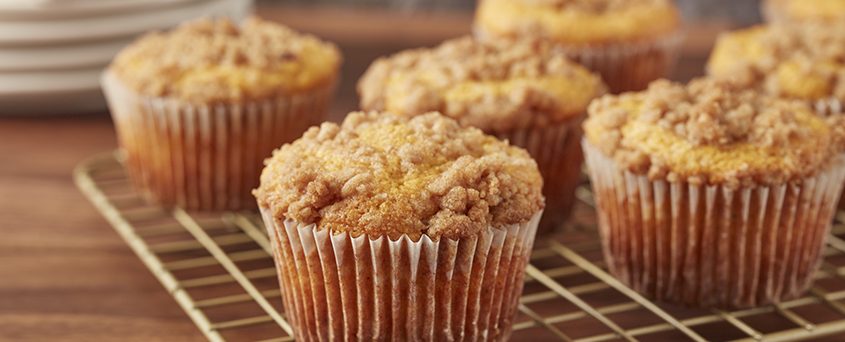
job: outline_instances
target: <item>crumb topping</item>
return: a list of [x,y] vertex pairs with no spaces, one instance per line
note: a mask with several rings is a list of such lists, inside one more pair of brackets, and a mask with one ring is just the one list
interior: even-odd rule
[[506,44],[478,42],[469,36],[447,41],[435,48],[409,50],[375,61],[358,84],[362,108],[369,110],[385,110],[408,116],[418,115],[432,111],[439,111],[465,125],[476,127],[488,132],[507,130],[563,121],[584,113],[590,101],[605,92],[605,87],[598,76],[569,60],[560,53],[554,53],[549,45],[537,41]]
[[731,186],[744,186],[754,184],[781,184],[813,175],[825,166],[831,158],[843,152],[843,121],[837,118],[825,119],[815,116],[804,102],[784,100],[764,95],[731,82],[703,79],[698,79],[686,86],[665,81],[656,81],[645,92],[603,97],[591,105],[585,127],[588,141],[608,156],[612,156],[621,166],[639,174],[647,174],[651,177],[702,184],[725,184]]
[[332,84],[337,76],[341,58],[338,49],[333,44],[324,42],[312,36],[297,33],[281,25],[255,18],[248,19],[240,27],[228,19],[210,19],[206,18],[188,22],[169,32],[155,32],[147,34],[120,52],[110,67],[126,85],[145,95],[174,97],[193,102],[210,102],[240,100],[256,100],[284,94],[295,93]]
[[394,239],[405,233],[415,240],[421,236],[456,238],[472,236],[491,226],[498,228],[507,225],[526,222],[543,208],[542,179],[535,163],[525,151],[489,136],[474,128],[463,128],[456,122],[434,112],[409,119],[394,114],[371,112],[350,114],[341,125],[326,123],[308,130],[302,138],[277,150],[267,162],[261,176],[261,183],[255,194],[261,206],[270,209],[276,217],[292,219],[306,224],[315,223],[319,229],[330,229],[333,233],[348,232],[356,236],[366,234],[374,236],[387,235]]
[[761,26],[729,33],[720,37],[709,63],[709,71],[714,76],[732,80],[751,87],[759,88],[776,95],[812,101],[833,97],[845,101],[845,31],[833,28],[829,25],[808,24],[800,26]]
[[515,37],[536,36],[547,38],[566,44],[586,45],[651,40],[675,33],[680,27],[680,15],[673,1],[669,0],[485,0],[480,2],[476,14],[475,27],[477,32],[484,36],[511,38]]
[[776,22],[793,23],[801,23],[818,21],[831,22],[842,21],[845,17],[845,0],[767,0],[765,4],[771,15],[771,19]]

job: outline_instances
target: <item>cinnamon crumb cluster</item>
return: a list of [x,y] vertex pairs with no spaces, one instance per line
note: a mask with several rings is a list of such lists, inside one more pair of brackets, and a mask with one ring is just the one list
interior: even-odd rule
[[[752,41],[723,47],[725,55],[732,59],[730,65],[718,67],[711,62],[710,71],[715,76],[732,80],[748,86],[761,88],[772,94],[814,100],[824,97],[845,99],[845,35],[840,24],[808,24],[801,25],[775,25],[763,26],[740,32],[739,35],[754,32]],[[754,57],[738,49],[746,50],[750,46],[755,46]],[[787,64],[793,69],[787,74],[784,68]],[[732,37],[737,33],[729,33],[723,39]],[[795,88],[802,88],[796,94]]]
[[[590,100],[605,93],[606,89],[600,78],[559,53],[555,53],[552,47],[540,41],[518,42],[479,42],[469,36],[444,42],[435,48],[409,50],[375,61],[359,82],[358,87],[362,108],[369,110],[386,110],[408,116],[437,111],[457,120],[463,124],[479,128],[487,132],[505,130],[561,121],[583,113]],[[566,78],[578,85],[567,91],[580,100],[563,101],[554,91],[540,83],[543,78]],[[447,92],[457,90],[460,84],[475,86],[482,93],[470,95],[475,100],[451,99]],[[515,80],[510,89],[502,90],[502,83]]]
[[286,218],[307,224],[315,223],[319,229],[330,229],[333,233],[348,232],[356,236],[363,234],[396,238],[405,233],[415,240],[422,236],[454,238],[472,236],[491,226],[496,228],[527,222],[543,208],[542,179],[535,163],[524,150],[510,146],[473,128],[463,128],[455,121],[434,113],[407,119],[394,114],[371,112],[350,114],[341,125],[326,123],[308,130],[302,138],[277,150],[266,162],[259,188],[254,192],[261,206],[282,220]]
[[715,146],[722,146],[740,143],[748,143],[767,148],[781,148],[787,146],[792,139],[803,139],[813,132],[810,128],[796,123],[794,113],[804,107],[797,103],[780,101],[771,97],[764,97],[730,84],[700,80],[694,81],[687,87],[664,80],[653,84],[642,98],[641,114],[637,119],[672,131],[696,146],[708,145]]
[[287,93],[317,86],[332,81],[339,67],[340,55],[336,46],[309,35],[301,34],[281,25],[254,17],[248,19],[240,26],[227,18],[213,19],[205,18],[186,23],[168,32],[155,32],[147,34],[123,50],[112,64],[111,68],[127,86],[145,95],[176,97],[189,101],[200,102],[266,98],[279,93]]
[[[823,119],[815,116],[804,102],[783,100],[746,89],[736,83],[709,79],[697,79],[685,86],[663,80],[655,82],[644,92],[602,97],[591,105],[588,119],[585,124],[590,142],[605,154],[612,157],[623,167],[638,173],[678,180],[682,178],[706,183],[711,180],[739,183],[756,180],[766,183],[779,183],[799,175],[811,175],[835,156],[843,152],[845,132],[844,120],[838,117]],[[665,133],[674,138],[661,141],[659,146],[646,146],[645,142],[631,136],[647,128],[643,137]],[[740,155],[763,169],[756,169],[750,164],[739,163],[736,170],[723,166],[729,162],[737,162]],[[684,154],[691,151],[714,159],[706,161],[690,160]],[[679,161],[703,164],[697,165],[672,165]],[[684,148],[672,139],[681,139],[688,147]],[[693,171],[700,174],[682,174],[681,169]],[[767,158],[772,158],[779,164],[767,164]],[[806,144],[815,141],[819,144]]]

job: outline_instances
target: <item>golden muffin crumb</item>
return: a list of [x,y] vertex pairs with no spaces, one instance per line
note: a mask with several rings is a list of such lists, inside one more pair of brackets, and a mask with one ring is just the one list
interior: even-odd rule
[[597,45],[622,42],[633,42],[658,38],[675,33],[680,27],[680,15],[672,0],[485,0],[480,2],[476,14],[475,26],[478,33],[491,38],[536,36],[547,38],[569,45]]
[[407,116],[417,115],[433,111],[438,111],[467,125],[491,132],[501,131],[559,122],[583,113],[591,100],[605,93],[605,87],[598,76],[569,60],[560,53],[554,53],[548,45],[538,41],[500,45],[496,43],[481,43],[468,36],[444,42],[436,48],[409,50],[375,61],[359,82],[358,89],[361,96],[361,107],[367,110],[385,110]]
[[585,127],[587,140],[608,156],[612,156],[621,166],[634,172],[672,181],[682,180],[702,184],[724,184],[730,186],[743,186],[755,184],[773,185],[801,179],[814,174],[826,166],[831,158],[843,152],[843,120],[836,118],[826,119],[816,116],[804,102],[784,100],[764,95],[731,82],[699,79],[686,86],[659,80],[643,92],[604,97],[591,105]]
[[710,74],[716,77],[728,79],[781,96],[812,101],[829,98],[845,99],[845,30],[830,25],[808,24],[800,26],[761,26],[729,33],[722,36],[717,43],[708,65]]
[[406,234],[416,240],[421,236],[456,238],[472,236],[491,226],[496,227],[527,222],[543,208],[542,179],[535,163],[524,150],[511,146],[473,128],[462,128],[454,121],[434,112],[408,119],[394,114],[371,112],[350,114],[341,125],[326,123],[308,130],[302,138],[277,150],[267,161],[261,176],[261,183],[255,194],[261,206],[270,210],[280,219],[286,218],[308,224],[315,223],[319,229],[330,229],[333,233],[348,232],[356,236],[363,234],[374,236],[387,235],[393,238]]
[[340,54],[336,46],[311,36],[298,33],[278,24],[256,18],[249,18],[240,27],[228,19],[202,19],[186,23],[169,32],[155,32],[147,34],[119,53],[110,68],[128,87],[148,96],[174,97],[193,102],[220,102],[244,100],[257,100],[281,94],[292,94],[335,83],[341,60]]

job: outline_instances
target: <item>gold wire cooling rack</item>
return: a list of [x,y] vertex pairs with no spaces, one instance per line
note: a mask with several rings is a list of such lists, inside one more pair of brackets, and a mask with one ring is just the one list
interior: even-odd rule
[[[550,238],[538,239],[536,250],[527,269],[526,283],[512,340],[561,341],[669,341],[692,340],[790,341],[811,339],[840,334],[838,338],[845,338],[845,223],[845,213],[840,212],[825,252],[826,259],[813,287],[805,297],[772,306],[735,311],[689,309],[654,303],[637,294],[606,273],[595,228],[592,197],[588,187],[580,187],[578,195],[580,200],[566,233]],[[78,167],[74,176],[79,187],[152,272],[210,341],[292,341],[292,330],[281,307],[280,293],[269,245],[258,216],[252,213],[229,212],[215,215],[195,215],[181,210],[167,211],[145,202],[129,183],[117,154],[107,154],[89,160]]]

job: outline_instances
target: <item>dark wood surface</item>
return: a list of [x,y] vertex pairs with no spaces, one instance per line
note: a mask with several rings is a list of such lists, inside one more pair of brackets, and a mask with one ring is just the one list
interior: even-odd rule
[[[203,340],[202,336],[169,295],[74,186],[71,176],[73,166],[91,155],[114,149],[116,144],[111,122],[105,112],[69,117],[10,118],[0,119],[0,262],[0,340],[55,340],[88,341],[134,340],[145,341]],[[346,60],[340,97],[333,111],[335,121],[355,106],[354,83],[372,59],[380,55],[406,48],[432,44],[468,32],[471,18],[466,14],[401,14],[372,11],[278,8],[259,8],[259,14],[337,42],[342,46]],[[684,60],[674,78],[685,79],[700,73],[702,64],[716,33],[725,25],[709,24],[690,29]]]

